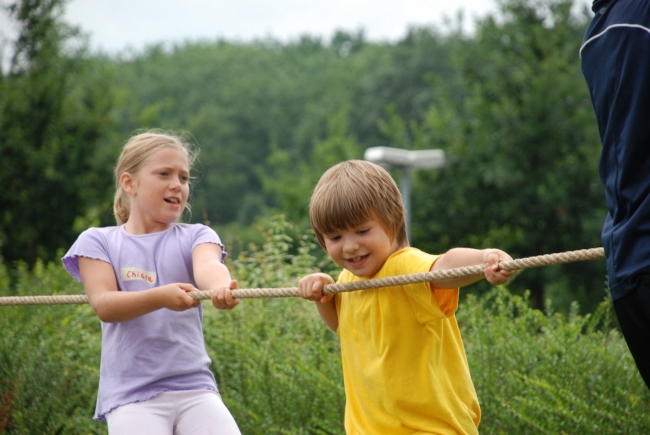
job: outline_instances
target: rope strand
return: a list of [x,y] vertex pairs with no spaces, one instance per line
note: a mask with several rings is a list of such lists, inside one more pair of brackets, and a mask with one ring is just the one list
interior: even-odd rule
[[[418,283],[429,282],[479,275],[484,274],[484,265],[475,265],[473,266],[463,267],[432,272],[420,273],[343,283],[326,285],[323,289],[323,294],[332,294],[351,291]],[[538,267],[604,258],[604,248],[599,248],[586,249],[524,258],[499,263],[500,268],[506,270],[515,270]],[[46,296],[24,296],[0,297],[0,306],[21,305],[46,305],[85,304],[89,302],[86,295],[48,295]],[[288,288],[266,288],[236,289],[232,291],[233,297],[241,299],[250,298],[299,297],[298,287]],[[188,293],[194,300],[210,300],[212,291],[193,291]]]

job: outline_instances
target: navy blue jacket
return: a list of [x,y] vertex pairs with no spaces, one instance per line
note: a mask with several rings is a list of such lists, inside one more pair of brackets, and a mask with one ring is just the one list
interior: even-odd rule
[[587,30],[580,52],[583,72],[589,88],[602,142],[602,151],[599,166],[600,178],[605,187],[608,211],[602,231],[602,242],[606,253],[610,290],[614,300],[624,296],[636,288],[641,281],[650,279],[650,0],[595,0],[592,9],[596,14]]

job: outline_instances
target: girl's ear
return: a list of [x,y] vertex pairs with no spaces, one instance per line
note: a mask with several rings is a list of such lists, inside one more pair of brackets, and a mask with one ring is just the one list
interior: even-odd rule
[[120,175],[119,180],[122,190],[126,193],[130,195],[135,195],[137,189],[137,185],[133,176],[129,172],[125,172]]

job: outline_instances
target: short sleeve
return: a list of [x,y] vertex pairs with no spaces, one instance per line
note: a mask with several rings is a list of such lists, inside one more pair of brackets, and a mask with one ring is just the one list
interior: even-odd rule
[[211,228],[205,225],[201,224],[196,224],[193,226],[194,230],[193,240],[191,248],[192,252],[198,245],[206,243],[212,243],[216,244],[220,246],[222,250],[222,257],[221,261],[223,262],[227,256],[226,250],[217,233]]
[[[437,289],[432,292],[430,282],[425,282],[403,286],[406,296],[411,306],[413,313],[420,323],[424,323],[435,320],[453,316],[458,308],[459,289]],[[407,274],[429,272],[434,264],[441,256],[428,254],[414,249],[396,259],[394,274]]]
[[[460,289],[458,288],[445,289],[441,288],[434,288],[432,291],[432,303],[437,304],[443,314],[448,317],[454,315],[458,307],[459,301]],[[436,258],[436,262],[440,257],[440,256]]]
[[79,257],[83,257],[105,261],[110,264],[109,255],[106,246],[106,241],[102,234],[98,228],[90,228],[79,235],[75,242],[65,255],[61,258],[64,267],[72,277],[81,283],[81,278],[78,260]]

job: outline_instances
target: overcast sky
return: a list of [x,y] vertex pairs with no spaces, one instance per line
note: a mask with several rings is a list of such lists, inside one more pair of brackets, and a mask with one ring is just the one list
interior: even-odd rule
[[[64,19],[69,23],[80,27],[90,38],[91,50],[114,54],[132,50],[138,52],[148,45],[161,42],[177,42],[224,39],[236,41],[247,41],[269,37],[286,42],[307,34],[321,37],[327,42],[337,30],[355,31],[363,29],[367,38],[374,41],[397,41],[405,35],[409,26],[438,25],[442,31],[445,17],[455,20],[458,12],[464,11],[464,30],[472,33],[474,20],[498,9],[495,0],[227,0],[70,0],[66,3]],[[6,17],[0,13],[0,39],[11,40],[14,35]],[[576,0],[576,4],[590,4],[590,0]],[[4,58],[8,55],[5,47]]]
[[80,26],[91,38],[91,47],[114,53],[130,47],[137,50],[156,42],[178,42],[201,39],[213,40],[219,38],[243,41],[271,37],[285,42],[306,34],[323,37],[326,41],[339,29],[351,31],[363,29],[367,38],[376,41],[395,41],[404,36],[409,25],[441,24],[444,16],[455,17],[459,9],[464,11],[467,24],[473,22],[475,16],[484,16],[487,12],[497,10],[493,0],[231,0],[185,0],[181,1],[159,0],[72,0],[67,4],[65,18],[70,23]]

